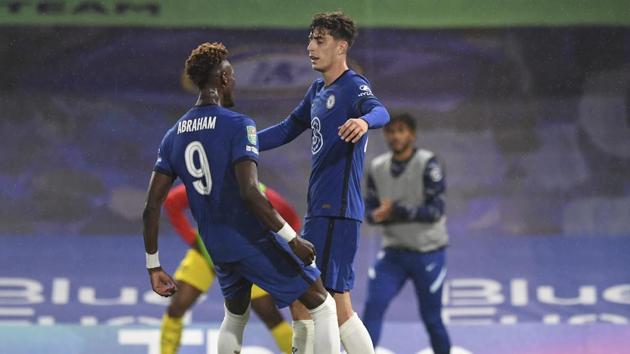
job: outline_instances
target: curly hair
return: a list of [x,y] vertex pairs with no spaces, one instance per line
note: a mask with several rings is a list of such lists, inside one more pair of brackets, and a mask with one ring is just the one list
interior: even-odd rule
[[201,44],[192,51],[185,64],[185,71],[187,75],[195,84],[200,89],[204,88],[207,83],[211,73],[215,70],[221,62],[227,58],[228,51],[222,43],[210,43],[206,42]]
[[399,122],[405,125],[411,132],[415,133],[416,131],[416,122],[415,120],[410,114],[406,113],[398,113],[400,114],[396,114],[391,117],[389,122],[385,125],[384,129],[386,130],[390,128],[394,124]]
[[351,47],[357,35],[357,29],[352,19],[348,17],[341,12],[332,12],[330,13],[319,13],[314,15],[310,27],[310,32],[323,29],[328,31],[329,34],[334,38],[338,40],[340,39],[348,42],[349,47]]

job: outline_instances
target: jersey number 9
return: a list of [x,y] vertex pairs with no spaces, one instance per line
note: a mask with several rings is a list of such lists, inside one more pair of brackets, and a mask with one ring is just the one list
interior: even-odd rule
[[[208,195],[211,193],[212,185],[212,179],[210,171],[210,168],[206,153],[202,144],[198,141],[193,141],[185,148],[185,161],[187,169],[191,176],[200,180],[193,181],[193,186],[198,193],[202,195]],[[196,153],[198,155],[199,167],[195,166],[194,157]],[[205,184],[201,179],[202,177],[205,181]]]

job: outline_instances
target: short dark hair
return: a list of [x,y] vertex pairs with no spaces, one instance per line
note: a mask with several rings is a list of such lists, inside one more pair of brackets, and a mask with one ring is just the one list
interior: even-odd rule
[[415,120],[410,114],[406,113],[401,113],[393,115],[392,116],[389,122],[385,125],[384,129],[386,129],[390,128],[392,124],[400,122],[401,123],[407,126],[411,131],[415,133],[416,131],[416,122]]
[[227,58],[228,51],[222,43],[210,43],[206,42],[201,44],[192,51],[185,64],[185,71],[187,75],[195,84],[200,89],[204,88],[212,72],[217,69],[221,62]]
[[323,29],[328,31],[329,34],[334,38],[338,40],[340,39],[348,42],[350,48],[353,44],[357,34],[357,29],[352,19],[348,17],[341,12],[331,12],[329,13],[318,13],[314,15],[310,27],[310,32]]

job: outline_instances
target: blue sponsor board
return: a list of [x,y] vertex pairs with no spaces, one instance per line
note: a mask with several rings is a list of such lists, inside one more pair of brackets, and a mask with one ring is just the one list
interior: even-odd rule
[[[528,323],[563,324],[580,324],[596,322],[626,324],[630,323],[630,270],[627,259],[630,249],[630,238],[531,237],[453,237],[447,252],[448,275],[445,283],[443,316],[448,324],[478,325]],[[133,236],[11,236],[1,238],[0,257],[0,322],[13,324],[154,325],[158,324],[168,300],[152,293],[144,263],[144,253],[141,235]],[[357,312],[361,314],[365,297],[367,274],[379,248],[379,238],[366,229],[356,261],[357,282],[352,296]],[[223,317],[222,295],[215,285],[186,318],[187,323],[214,322]],[[391,305],[386,315],[386,320],[417,323],[416,299],[412,288],[408,283]],[[160,253],[163,266],[172,274],[187,248],[176,236],[164,235],[160,239]]]

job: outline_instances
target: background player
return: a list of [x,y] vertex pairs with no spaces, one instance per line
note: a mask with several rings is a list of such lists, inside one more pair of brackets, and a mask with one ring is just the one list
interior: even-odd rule
[[420,309],[420,314],[429,334],[434,354],[445,354],[450,352],[450,339],[441,317],[442,284],[446,275],[445,250],[448,240],[444,210],[445,174],[432,152],[415,147],[416,131],[415,122],[410,115],[397,115],[384,127],[384,134],[391,151],[379,156],[372,161],[368,169],[366,205],[366,215],[369,222],[384,225],[383,248],[374,267],[369,273],[368,294],[363,318],[374,344],[378,345],[385,310],[409,278],[413,281]]
[[[366,354],[374,351],[368,332],[352,307],[350,293],[354,283],[353,261],[356,253],[360,226],[364,211],[360,182],[363,175],[363,162],[367,141],[366,130],[383,126],[390,119],[387,111],[372,93],[368,81],[347,67],[347,53],[356,36],[356,28],[352,20],[341,13],[315,14],[311,24],[307,50],[313,69],[321,73],[323,77],[312,84],[303,100],[284,121],[259,133],[261,151],[268,150],[290,142],[309,127],[312,131],[312,167],[308,190],[308,205],[303,237],[313,243],[317,252],[316,261],[326,288],[333,293],[337,307],[341,338],[347,352],[351,354]],[[307,316],[300,316],[301,321],[294,321],[294,349],[299,353],[310,352],[308,340],[312,325]]]
[[202,238],[215,264],[215,269],[225,300],[225,316],[219,331],[218,354],[232,354],[240,352],[243,332],[248,319],[252,283],[256,283],[272,295],[278,306],[285,306],[298,299],[307,307],[315,322],[315,348],[318,353],[339,353],[339,346],[337,320],[334,302],[324,289],[317,269],[311,265],[315,256],[312,244],[296,236],[295,231],[281,218],[258,188],[257,168],[258,150],[255,123],[248,117],[225,108],[233,106],[234,72],[227,58],[227,49],[221,44],[204,43],[192,51],[186,63],[186,72],[199,88],[199,96],[196,103],[166,134],[161,143],[156,164],[150,181],[146,205],[143,213],[145,250],[147,254],[147,266],[154,291],[163,296],[171,296],[177,289],[173,279],[159,266],[157,238],[161,206],[175,178],[179,177],[185,185],[192,213],[197,223]]
[[[175,273],[174,277],[177,282],[178,292],[173,296],[162,320],[161,337],[161,354],[174,354],[178,351],[181,335],[183,329],[182,318],[202,293],[207,292],[213,281],[215,276],[214,268],[205,248],[199,235],[190,223],[186,214],[189,204],[184,183],[171,189],[164,203],[164,209],[172,225],[184,241],[191,247]],[[291,354],[292,329],[278,310],[271,296],[256,285],[252,286],[251,306],[271,332],[278,347],[283,353]],[[279,214],[295,231],[300,229],[300,219],[293,207],[275,191],[265,186],[261,183],[259,187]]]

